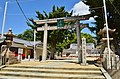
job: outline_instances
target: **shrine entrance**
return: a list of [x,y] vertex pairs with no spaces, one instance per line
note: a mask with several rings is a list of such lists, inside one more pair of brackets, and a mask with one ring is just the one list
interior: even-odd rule
[[[45,62],[47,57],[47,43],[48,31],[51,30],[59,30],[72,28],[76,28],[77,38],[77,44],[78,58],[78,62],[80,63],[84,63],[84,60],[83,60],[85,57],[81,55],[84,55],[83,52],[80,51],[81,42],[80,39],[81,41],[80,34],[80,29],[82,29],[86,27],[88,25],[86,24],[80,24],[80,20],[88,20],[89,18],[89,16],[87,15],[85,16],[77,16],[69,17],[59,18],[49,19],[39,20],[35,20],[33,21],[37,23],[36,24],[40,25],[44,25],[42,27],[38,27],[37,30],[38,31],[44,31],[43,46],[42,61]],[[75,24],[71,25],[64,25],[62,28],[61,25],[63,24],[60,24],[64,21],[65,22],[75,22]],[[56,26],[48,26],[48,24],[53,24],[51,23],[55,23],[58,25]]]

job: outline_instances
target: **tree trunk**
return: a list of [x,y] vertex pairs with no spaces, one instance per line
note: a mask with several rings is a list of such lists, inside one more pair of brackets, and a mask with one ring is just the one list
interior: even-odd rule
[[50,60],[56,59],[54,57],[54,55],[56,51],[56,45],[55,41],[53,42],[51,42],[51,47]]

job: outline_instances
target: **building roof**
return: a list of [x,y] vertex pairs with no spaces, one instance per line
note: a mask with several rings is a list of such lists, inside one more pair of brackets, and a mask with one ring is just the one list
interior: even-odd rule
[[[24,39],[13,38],[13,42],[23,44],[26,46],[33,46],[34,44],[34,42],[32,41],[22,40]],[[35,45],[42,44],[40,45],[44,44],[40,41],[36,41],[35,44]]]
[[[63,52],[70,53],[75,53],[77,50],[77,44],[76,43],[72,43],[71,45],[70,43],[70,48],[66,49],[63,49]],[[90,50],[95,48],[93,43],[86,43],[86,50]]]
[[63,52],[70,53],[75,53],[76,51],[76,49],[68,48],[70,49],[63,49]]
[[[30,46],[30,48],[34,46],[34,41],[29,41],[17,38],[13,38],[12,48],[13,47],[18,47],[25,48],[25,47],[29,48]],[[39,47],[42,47],[43,45],[44,44],[40,41],[35,41],[35,45]],[[0,43],[3,43],[5,39],[5,38],[1,39],[0,38]]]

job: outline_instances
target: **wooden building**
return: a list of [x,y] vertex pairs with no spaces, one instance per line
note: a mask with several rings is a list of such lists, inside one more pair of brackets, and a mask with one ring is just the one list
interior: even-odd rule
[[[13,38],[13,40],[10,50],[15,53],[15,55],[17,58],[19,54],[20,55],[22,56],[22,59],[28,59],[28,56],[30,56],[30,58],[34,58],[34,52],[33,48],[34,46],[34,42],[32,41],[22,40],[24,39]],[[37,60],[41,55],[42,57],[43,45],[41,41],[40,41],[36,41],[35,43],[36,47],[35,51],[36,49],[36,54]],[[7,43],[3,40],[5,39],[1,39],[0,41],[0,45],[1,53],[3,49],[4,51],[4,48],[6,44]]]

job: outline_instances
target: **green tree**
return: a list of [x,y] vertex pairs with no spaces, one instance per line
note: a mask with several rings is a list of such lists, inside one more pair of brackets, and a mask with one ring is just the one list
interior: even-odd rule
[[94,43],[95,44],[94,38],[89,34],[85,33],[82,33],[81,36],[82,38],[86,38],[86,43]]
[[[119,36],[120,32],[120,26],[119,28],[120,22],[120,10],[119,6],[120,4],[120,0],[106,0],[107,14],[108,20],[108,24],[110,29],[116,29],[115,33],[109,36],[114,38],[112,42],[113,46],[114,45],[116,52],[117,50],[116,54],[120,55],[120,47],[119,49],[120,45],[119,47],[120,40],[119,42],[120,38],[120,34]],[[104,16],[103,1],[104,0],[83,0],[84,3],[90,6],[91,16],[99,16],[95,18],[96,22],[95,25],[96,23],[96,27],[92,28],[90,28],[92,32],[93,31],[96,30],[96,35],[98,36],[98,40],[100,40],[102,37],[97,34],[101,28],[102,29],[104,26],[105,21]]]
[[33,41],[33,30],[29,29],[27,29],[27,30],[22,33],[23,34],[18,34],[17,37],[25,40],[32,41]]
[[[48,45],[51,52],[50,57],[50,59],[54,59],[54,55],[56,51],[56,46],[58,42],[62,42],[64,40],[65,36],[65,34],[71,32],[68,30],[56,30],[52,31],[48,31],[48,37],[49,35],[48,40]],[[59,7],[53,6],[52,12],[46,13],[44,10],[43,13],[45,14],[43,14],[38,11],[36,11],[37,16],[36,17],[40,20],[44,19],[57,18],[64,17],[68,17],[72,15],[72,10],[70,13],[66,11],[65,12],[65,7]],[[34,19],[29,19],[32,23],[32,24],[27,22],[28,26],[33,27],[40,27],[44,25],[38,25],[32,20]],[[58,24],[54,23],[52,24],[48,24],[51,26],[55,26]],[[70,23],[66,23],[64,24],[68,24]]]
[[[33,34],[34,30],[30,29],[25,30],[23,33],[17,35],[17,38],[24,39],[24,40],[33,41],[34,39],[34,34],[33,36],[34,32]],[[43,32],[37,32],[36,35],[36,41],[41,40],[42,40],[43,36]]]

